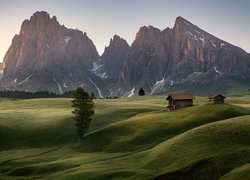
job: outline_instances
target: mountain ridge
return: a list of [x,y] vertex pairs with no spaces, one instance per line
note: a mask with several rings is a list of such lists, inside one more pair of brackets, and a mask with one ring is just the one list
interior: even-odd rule
[[[140,83],[137,88],[141,87],[145,87],[147,91],[153,94],[158,88],[160,93],[160,91],[171,90],[172,86],[175,84],[193,83],[193,81],[215,80],[219,78],[223,75],[243,76],[247,76],[248,72],[249,62],[244,61],[245,57],[247,53],[243,50],[224,41],[219,39],[212,35],[202,30],[188,21],[181,17],[178,17],[173,28],[167,28],[162,31],[151,26],[140,28],[137,38],[132,44],[134,56],[134,59],[128,60],[128,64],[132,64],[137,60],[142,62],[137,67],[133,66],[130,68],[126,68],[123,72],[123,77],[127,74],[129,80],[133,77],[137,78],[139,77],[141,81],[135,80]],[[237,63],[243,63],[235,69],[231,68]],[[127,90],[131,89],[135,86],[133,81],[129,86],[130,86]],[[150,68],[153,66],[157,66],[157,62],[165,62],[158,64],[158,67]],[[145,73],[142,69],[147,69],[150,73]],[[142,36],[142,32],[145,33],[146,41]],[[154,38],[153,34],[158,33],[157,38]],[[127,82],[126,77],[121,84],[126,83]],[[132,74],[131,74],[125,70],[131,70],[132,67]],[[154,75],[154,69],[158,70],[156,75]],[[144,81],[140,77],[140,76],[146,77]],[[231,61],[229,66],[226,61]],[[148,29],[152,29],[150,33],[148,33]],[[149,64],[148,67],[142,65]],[[135,45],[138,44],[137,47],[133,47]],[[149,80],[151,77],[151,83]]]
[[92,40],[88,38],[87,34],[77,30],[66,28],[63,24],[61,26],[54,15],[51,19],[47,11],[35,12],[28,21],[27,18],[22,24],[19,34],[14,36],[12,43],[4,59],[5,68],[1,86],[4,89],[25,90],[29,91],[46,90],[58,93],[62,93],[80,86],[84,87],[89,92],[94,92],[98,97],[113,96],[133,96],[141,87],[145,89],[148,94],[157,94],[170,91],[182,90],[187,91],[192,91],[192,88],[186,88],[185,84],[188,85],[192,84],[197,86],[222,79],[230,79],[231,77],[244,78],[249,78],[250,61],[249,54],[242,49],[216,37],[206,32],[182,17],[177,17],[173,27],[161,30],[150,25],[141,27],[138,31],[134,40],[130,47],[126,40],[115,34],[109,44],[105,49],[102,55],[99,55]]

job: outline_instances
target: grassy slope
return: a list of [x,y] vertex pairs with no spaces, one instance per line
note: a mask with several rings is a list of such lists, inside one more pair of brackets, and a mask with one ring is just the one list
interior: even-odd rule
[[188,108],[173,112],[167,112],[163,110],[159,112],[148,113],[140,115],[135,116],[131,118],[126,121],[115,123],[100,130],[88,135],[85,139],[81,146],[81,150],[89,152],[98,151],[117,152],[136,151],[151,148],[159,143],[175,136],[193,128],[204,124],[216,121],[239,116],[249,114],[250,112],[238,107],[230,105],[207,105],[196,106]]
[[143,179],[163,175],[167,177],[196,177],[204,174],[209,175],[213,174],[216,178],[225,175],[225,177],[233,177],[239,174],[241,178],[248,175],[245,165],[250,162],[250,144],[246,140],[250,138],[250,116],[244,116],[250,113],[248,109],[237,106],[247,107],[250,100],[249,96],[242,97],[232,97],[227,101],[238,106],[230,105],[220,105],[216,106],[204,104],[205,100],[199,97],[196,102],[197,106],[173,112],[164,111],[165,102],[164,97],[142,97],[114,100],[96,100],[96,115],[93,121],[90,132],[81,146],[76,150],[68,143],[73,139],[70,103],[70,99],[52,99],[18,100],[14,101],[4,100],[0,102],[0,150],[0,179],[14,177],[24,179],[28,177],[37,178],[45,177],[51,179],[75,179],[79,178],[94,179],[136,179]]
[[243,179],[250,179],[250,164],[248,163],[246,164],[245,164],[232,170],[232,171],[225,175],[221,178],[219,179],[224,180],[231,180],[238,179],[239,177]]
[[[70,103],[70,99],[65,99],[43,99],[21,100],[4,100],[0,101],[0,142],[1,140],[0,150],[15,147],[21,148],[22,147],[38,147],[58,145],[74,141],[74,126],[72,118]],[[141,100],[139,103],[136,99],[123,99],[122,103],[118,100],[96,100],[96,115],[91,126],[91,131],[106,126],[111,123],[125,120],[135,115],[142,113],[156,111],[163,107],[164,100],[162,103],[160,98],[152,99]],[[147,103],[143,104],[145,100]]]
[[48,145],[55,145],[70,142],[72,141],[74,127],[69,120],[71,118],[70,109],[70,104],[69,100],[65,99],[35,99],[33,100],[15,100],[13,101],[9,100],[1,101],[0,112],[0,138],[1,144],[0,149],[4,149],[14,147],[42,147]]
[[[244,116],[213,123],[210,123],[193,129],[177,136],[156,146],[150,151],[146,165],[146,167],[158,167],[160,173],[164,172],[175,172],[180,170],[189,171],[193,167],[197,168],[195,173],[199,173],[199,167],[196,167],[196,164],[204,164],[204,169],[212,172],[207,174],[207,175],[215,173],[219,177],[236,166],[249,162],[250,158],[250,141],[246,140],[250,137],[250,116]],[[190,166],[190,169],[186,168]]]

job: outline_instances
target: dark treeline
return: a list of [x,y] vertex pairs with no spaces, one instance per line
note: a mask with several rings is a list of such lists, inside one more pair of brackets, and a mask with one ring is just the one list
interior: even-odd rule
[[[0,97],[16,99],[26,99],[43,98],[74,98],[75,90],[69,91],[67,91],[62,94],[57,94],[52,92],[44,91],[31,92],[27,91],[18,91],[6,90],[4,91],[0,91]],[[93,99],[97,99],[94,93],[93,92],[90,94],[90,98]],[[113,97],[105,97],[105,99],[115,99],[119,98],[115,96]]]
[[69,91],[65,92],[62,94],[58,94],[46,91],[29,92],[25,91],[15,91],[7,90],[5,91],[0,91],[0,97],[10,98],[19,99],[25,99],[42,98],[56,98],[60,97],[65,98],[73,98],[74,96],[75,91]]

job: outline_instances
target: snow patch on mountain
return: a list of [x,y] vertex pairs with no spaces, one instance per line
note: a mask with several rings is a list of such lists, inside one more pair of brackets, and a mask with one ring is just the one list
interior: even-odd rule
[[195,33],[196,31],[199,35],[201,33],[199,31],[195,29]]
[[104,65],[102,64],[100,64],[100,59],[98,63],[98,61],[94,62],[93,63],[93,68],[91,70],[92,72],[103,79],[105,79],[109,78],[109,77],[106,71],[104,73],[103,71]]
[[95,73],[97,73],[97,71],[104,65],[97,63],[99,62],[93,62],[93,67],[91,71]]
[[215,41],[210,40],[210,41],[212,44],[212,46],[216,48],[216,46],[214,42]]
[[189,26],[190,24],[184,20],[183,21],[184,23]]
[[71,36],[70,36],[65,36],[64,40],[67,45],[68,43],[72,38]]
[[135,88],[134,86],[130,92],[129,90],[129,94],[128,97],[132,97],[134,94]]
[[196,35],[194,35],[195,40],[197,41],[198,40]]
[[205,43],[205,39],[203,38],[199,38],[199,40],[201,40],[204,47]]
[[170,85],[173,86],[174,82],[173,80],[170,80]]
[[16,83],[17,81],[17,79],[15,79],[15,82],[17,86],[22,85],[24,83],[29,81],[29,79],[33,76],[31,75],[29,76],[22,81],[18,83]]
[[158,88],[162,87],[165,81],[165,80],[164,76],[163,79],[159,81],[156,81],[155,85],[154,85],[152,90],[151,91],[150,95],[152,95]]
[[203,73],[204,72],[193,72],[194,74],[199,75]]
[[194,34],[189,31],[187,31],[186,34],[192,36],[194,36],[192,35]]
[[59,83],[55,78],[54,76],[53,79],[57,85],[59,90],[60,94],[64,94],[63,93],[62,89]]
[[154,86],[154,87],[158,85],[158,84],[162,84],[164,82],[165,78],[163,76],[163,79],[159,81],[156,81],[155,85]]
[[92,79],[88,77],[88,78],[93,85],[94,85],[98,92],[99,97],[103,99],[103,96],[100,89],[94,82]]
[[109,77],[106,72],[101,73],[103,74],[99,74],[100,77],[104,79],[108,78]]
[[215,72],[221,75],[223,74],[223,73],[217,70],[217,67],[214,67]]
[[222,48],[226,46],[224,43],[221,43],[220,46],[220,48]]

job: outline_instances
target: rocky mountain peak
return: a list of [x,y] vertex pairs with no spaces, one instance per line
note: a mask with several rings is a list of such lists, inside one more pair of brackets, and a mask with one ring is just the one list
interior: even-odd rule
[[110,39],[110,42],[108,46],[106,47],[105,48],[104,52],[101,57],[103,64],[104,69],[96,74],[99,75],[99,76],[104,74],[105,72],[106,77],[110,79],[114,82],[118,80],[117,79],[120,73],[123,66],[123,64],[129,52],[130,47],[126,40],[122,38],[117,35],[114,35],[113,38]]
[[[102,58],[108,60],[112,59],[116,61],[118,61],[122,58],[123,59],[127,57],[126,56],[130,47],[126,40],[122,38],[117,35],[114,35],[113,38],[110,39],[110,42],[108,46],[106,47],[105,48],[104,52],[102,56]],[[121,57],[121,56],[125,56],[125,57]],[[113,56],[112,58],[110,57]],[[117,57],[118,56],[120,57]],[[115,57],[117,58],[114,58]]]
[[58,21],[57,20],[56,16],[53,16],[51,19],[50,16],[47,12],[43,11],[38,11],[34,13],[29,20],[26,19],[22,24],[19,35],[20,35],[24,36],[28,34],[29,35],[32,33],[34,35],[41,32],[42,31],[46,28],[50,27],[50,29],[55,29],[59,27],[60,26]]
[[136,46],[138,45],[143,47],[147,44],[151,44],[156,41],[160,39],[161,30],[152,26],[144,26],[140,28],[136,35],[136,37],[134,41],[131,46],[134,47],[132,46]]
[[160,29],[154,27],[150,25],[148,26],[144,26],[140,28],[136,35],[136,37],[135,39],[145,38],[143,39],[150,38],[155,38],[155,36],[161,32]]
[[185,26],[193,25],[193,24],[184,18],[180,16],[178,16],[175,21],[175,26],[176,24],[181,25],[187,25]]
[[19,35],[15,35],[11,45],[3,60],[5,64],[4,75],[2,81],[2,86],[6,88],[21,90],[28,90],[32,91],[37,90],[47,90],[61,93],[67,90],[73,89],[80,85],[85,86],[86,89],[90,89],[93,85],[88,79],[82,79],[86,76],[88,69],[92,66],[92,62],[99,58],[97,51],[94,44],[87,36],[87,34],[77,30],[69,29],[64,26],[61,26],[54,15],[51,19],[48,13],[44,11],[40,11],[33,14],[29,20],[25,20],[22,24]]
[[110,39],[110,42],[107,48],[106,46],[105,49],[104,54],[106,50],[107,52],[111,47],[112,49],[112,47],[117,49],[118,50],[120,48],[128,48],[129,46],[126,40],[122,38],[117,35],[114,35],[113,38]]
[[190,22],[182,17],[179,16],[178,18],[177,16],[173,29],[174,34],[177,35],[184,33],[189,30],[191,30],[195,28],[195,25],[194,25]]
[[116,35],[114,35],[113,38],[110,39],[110,43],[114,42],[112,41],[116,42],[122,39],[120,36]]
[[[44,22],[48,22],[50,20],[50,16],[47,12],[43,11],[39,11],[35,12],[31,17],[30,20],[32,22],[40,22],[40,23],[44,21]],[[56,19],[55,16],[52,18]]]

